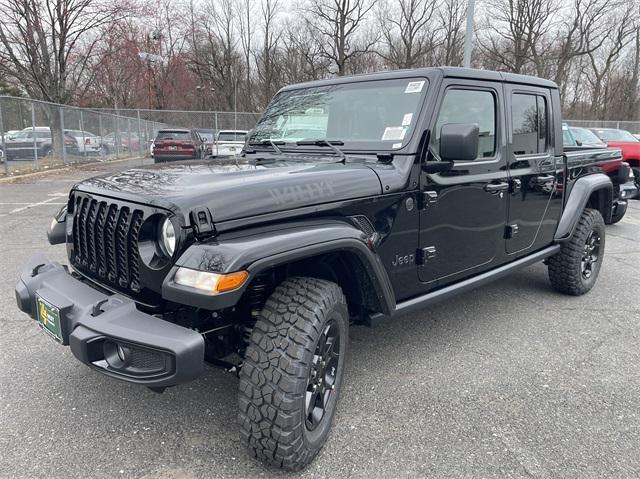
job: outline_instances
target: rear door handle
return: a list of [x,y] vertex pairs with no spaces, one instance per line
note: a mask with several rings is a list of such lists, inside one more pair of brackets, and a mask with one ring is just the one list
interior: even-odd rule
[[509,183],[505,182],[501,182],[497,183],[489,183],[485,185],[484,190],[487,192],[492,193],[496,193],[501,191],[505,191],[509,190]]

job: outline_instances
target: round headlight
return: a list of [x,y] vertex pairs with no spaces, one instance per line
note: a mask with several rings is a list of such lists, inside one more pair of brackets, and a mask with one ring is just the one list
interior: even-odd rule
[[160,235],[160,243],[165,253],[169,256],[172,257],[175,251],[176,239],[175,230],[173,225],[171,221],[167,218],[165,218],[161,226]]

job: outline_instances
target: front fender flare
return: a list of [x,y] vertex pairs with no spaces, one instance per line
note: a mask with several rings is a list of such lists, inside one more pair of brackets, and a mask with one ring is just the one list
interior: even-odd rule
[[[346,252],[353,255],[360,261],[371,281],[382,313],[389,314],[395,309],[395,297],[387,273],[379,256],[375,250],[375,244],[365,233],[346,221],[338,220],[312,220],[307,222],[299,222],[271,227],[256,228],[222,235],[207,243],[195,244],[188,248],[179,258],[163,282],[162,293],[164,299],[178,303],[214,310],[232,307],[239,301],[247,286],[255,276],[261,272],[277,266],[332,252]],[[204,271],[223,273],[245,270],[249,272],[249,279],[240,289],[215,295],[209,295],[193,289],[176,284],[173,279],[178,266]]]
[[[604,206],[610,215],[613,191],[613,186],[611,180],[606,174],[599,173],[578,178],[571,189],[556,231],[555,237],[555,241],[562,242],[569,240],[572,236],[579,219],[587,204],[591,196],[594,192],[604,190],[606,191],[608,200]],[[606,220],[606,214],[603,214]]]

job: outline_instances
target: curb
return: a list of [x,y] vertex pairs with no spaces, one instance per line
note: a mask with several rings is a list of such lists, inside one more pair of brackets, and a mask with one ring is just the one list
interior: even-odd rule
[[87,167],[103,164],[121,163],[126,161],[143,160],[148,157],[144,156],[142,157],[136,157],[126,158],[104,161],[92,161],[85,163],[79,163],[52,168],[45,170],[13,175],[9,176],[0,177],[0,184],[5,183],[10,183],[16,180],[24,179],[33,177],[44,176],[52,173],[67,172],[76,169],[81,169]]

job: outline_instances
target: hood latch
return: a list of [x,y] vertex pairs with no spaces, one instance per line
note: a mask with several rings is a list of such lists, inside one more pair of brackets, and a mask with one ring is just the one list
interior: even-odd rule
[[212,236],[216,234],[212,216],[210,210],[207,208],[201,208],[190,212],[190,218],[195,234],[198,239]]

